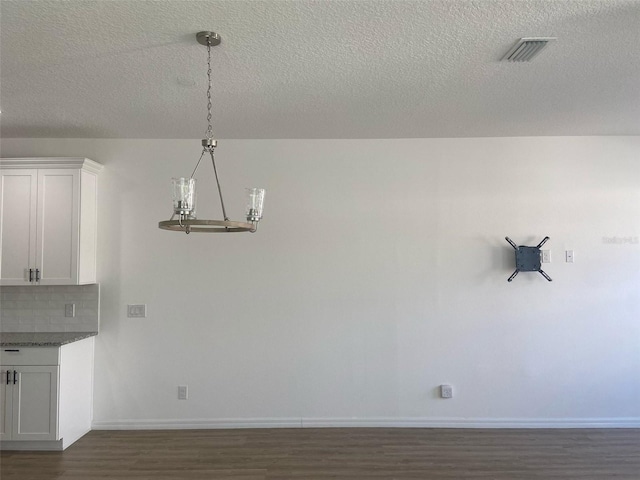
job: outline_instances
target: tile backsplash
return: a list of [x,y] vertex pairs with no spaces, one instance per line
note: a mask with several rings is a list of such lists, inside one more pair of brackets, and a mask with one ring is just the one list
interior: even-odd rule
[[[99,308],[100,296],[98,284],[74,286],[6,286],[0,287],[0,332],[71,332],[98,331],[99,321]],[[66,304],[75,304],[75,317],[65,317],[65,308]]]

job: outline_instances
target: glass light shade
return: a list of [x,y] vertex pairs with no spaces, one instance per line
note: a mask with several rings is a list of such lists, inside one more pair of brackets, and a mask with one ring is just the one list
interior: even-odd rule
[[265,192],[265,189],[257,188],[247,188],[246,191],[247,202],[246,209],[246,215],[247,221],[254,222],[258,222],[262,218]]
[[174,214],[195,218],[196,196],[195,186],[196,180],[192,178],[180,177],[182,178],[172,178],[173,200]]

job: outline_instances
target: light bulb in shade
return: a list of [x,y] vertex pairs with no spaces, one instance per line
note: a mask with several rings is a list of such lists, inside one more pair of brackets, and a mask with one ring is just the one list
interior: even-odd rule
[[245,188],[247,201],[246,210],[246,215],[247,221],[252,222],[258,222],[262,218],[263,212],[265,189],[257,188]]
[[196,180],[192,178],[182,178],[172,178],[173,202],[174,213],[183,217],[195,218],[196,198],[195,184]]

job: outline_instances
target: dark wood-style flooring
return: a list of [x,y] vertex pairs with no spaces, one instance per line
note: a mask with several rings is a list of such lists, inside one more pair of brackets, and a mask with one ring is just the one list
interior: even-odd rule
[[63,452],[1,452],[0,479],[5,480],[84,479],[126,479],[145,480],[218,479],[251,480],[276,479],[465,479],[513,480],[518,479],[640,479],[640,429],[506,430],[349,428],[345,429],[281,429],[146,431],[93,431]]

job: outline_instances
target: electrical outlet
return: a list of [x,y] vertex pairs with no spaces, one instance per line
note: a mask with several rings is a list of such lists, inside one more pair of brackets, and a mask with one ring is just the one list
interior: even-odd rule
[[127,316],[130,318],[147,318],[147,304],[131,304],[127,306]]
[[184,400],[188,399],[188,386],[178,386],[178,399],[183,400]]
[[542,250],[541,253],[541,263],[551,263],[551,257],[550,250]]
[[453,393],[452,386],[450,385],[441,385],[440,388],[440,394],[441,398],[448,399],[453,398]]
[[65,304],[65,317],[75,317],[75,304]]

